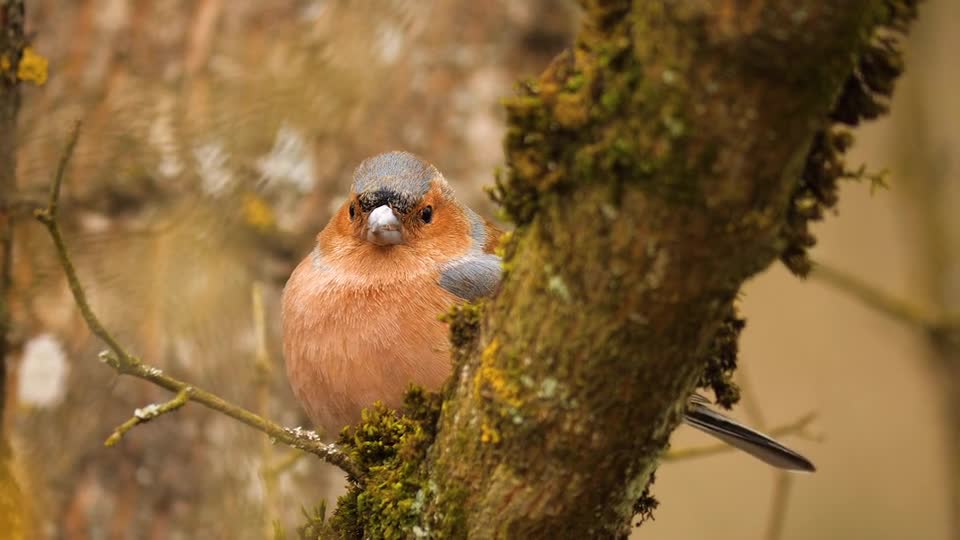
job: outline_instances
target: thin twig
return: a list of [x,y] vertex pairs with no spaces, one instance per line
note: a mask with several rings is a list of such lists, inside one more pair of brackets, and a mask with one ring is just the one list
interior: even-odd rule
[[[791,474],[786,471],[778,469],[774,471],[775,479],[770,510],[768,517],[765,540],[780,540],[785,529],[786,519],[794,478]],[[748,418],[756,424],[758,428],[765,430],[767,425],[765,416],[759,404],[759,400],[750,379],[746,368],[742,365],[737,373],[743,403]]]
[[[734,450],[735,448],[724,443],[697,447],[685,448],[668,451],[664,456],[664,461],[678,461],[715,455],[724,453]],[[817,415],[816,412],[811,412],[790,423],[776,427],[769,432],[770,436],[778,437],[789,435],[795,435],[812,440],[819,440],[819,437],[807,432],[806,429],[815,419]]]
[[960,331],[960,313],[952,316],[938,313],[932,309],[926,308],[896,297],[877,287],[867,283],[855,275],[848,273],[826,264],[816,263],[810,276],[851,295],[870,307],[888,315],[902,322],[920,327],[925,330],[935,332],[950,330]]
[[785,471],[778,470],[776,476],[771,505],[770,515],[765,536],[765,540],[778,540],[782,537],[786,520],[786,516],[795,476]]
[[129,354],[113,336],[109,334],[92,311],[87,300],[85,292],[80,283],[74,266],[68,254],[58,222],[58,206],[61,187],[67,164],[71,158],[80,134],[81,123],[77,122],[71,134],[64,152],[59,162],[56,174],[51,185],[47,207],[36,210],[34,214],[35,218],[45,225],[54,243],[59,262],[64,269],[69,285],[81,314],[90,328],[91,332],[103,341],[121,358],[127,359],[129,364],[139,364],[139,360]]
[[[254,374],[256,389],[256,400],[258,413],[266,418],[269,412],[270,385],[271,379],[271,364],[267,344],[266,310],[264,304],[264,287],[261,282],[255,281],[251,288],[252,313],[256,344],[256,348],[254,360]],[[277,514],[276,501],[276,474],[267,474],[268,465],[273,459],[273,446],[269,441],[263,440],[261,448],[261,478],[264,488],[264,526],[265,538],[269,538],[274,526]]]
[[150,421],[164,414],[172,412],[184,406],[189,399],[189,389],[185,388],[177,393],[174,398],[166,402],[158,404],[152,404],[145,407],[136,409],[133,416],[128,420],[116,428],[113,434],[106,440],[104,444],[109,447],[113,446],[119,442],[125,434],[136,426]]
[[35,211],[34,215],[47,229],[54,243],[56,252],[81,315],[93,334],[103,341],[110,349],[100,353],[100,359],[120,373],[149,381],[172,392],[185,393],[188,401],[193,401],[237,420],[270,436],[273,442],[279,442],[315,455],[340,468],[358,482],[363,479],[349,458],[334,444],[324,444],[315,431],[299,428],[286,428],[250,411],[231,403],[212,393],[167,375],[158,368],[146,364],[131,354],[108,332],[94,313],[89,304],[65,245],[57,218],[59,197],[65,171],[79,135],[79,122],[73,132],[60,163],[50,191],[48,207]]

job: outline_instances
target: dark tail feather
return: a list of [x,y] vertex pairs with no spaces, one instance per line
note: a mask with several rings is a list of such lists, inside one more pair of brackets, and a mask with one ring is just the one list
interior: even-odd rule
[[806,458],[769,437],[761,433],[751,429],[709,408],[698,400],[693,400],[685,416],[685,422],[775,467],[791,471],[812,472],[816,470],[814,465]]

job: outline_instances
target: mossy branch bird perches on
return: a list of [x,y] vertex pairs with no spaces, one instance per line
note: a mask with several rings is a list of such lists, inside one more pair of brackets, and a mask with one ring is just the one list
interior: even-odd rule
[[223,399],[215,394],[168,375],[158,368],[149,365],[130,353],[103,325],[91,308],[70,257],[58,221],[60,193],[66,170],[80,133],[80,126],[78,122],[71,134],[52,181],[46,207],[35,210],[34,215],[46,228],[53,242],[57,257],[64,271],[68,284],[81,315],[92,333],[107,345],[108,349],[100,353],[100,359],[121,374],[140,378],[175,393],[175,397],[169,402],[144,408],[149,414],[136,415],[119,427],[106,443],[109,445],[116,442],[129,429],[158,415],[175,410],[190,402],[195,402],[230,417],[267,435],[276,441],[312,454],[342,469],[355,481],[362,481],[362,473],[337,445],[324,443],[316,432],[299,428],[284,427]]
[[[453,537],[627,537],[631,515],[693,390],[702,382],[723,383],[731,371],[724,347],[711,355],[713,340],[726,321],[732,342],[735,331],[730,308],[743,282],[780,258],[799,259],[789,248],[809,245],[801,219],[791,213],[791,204],[806,212],[803,197],[822,186],[816,165],[835,165],[836,151],[820,161],[810,154],[844,146],[848,139],[821,135],[836,115],[838,99],[855,68],[872,91],[886,92],[896,70],[885,70],[888,47],[873,47],[876,31],[896,30],[913,10],[914,2],[869,0],[727,2],[583,0],[580,28],[573,49],[558,56],[540,76],[521,85],[518,96],[507,99],[506,166],[498,176],[494,196],[517,228],[502,248],[506,275],[497,296],[465,324],[453,323],[457,365],[446,393],[436,439],[416,480],[426,487],[419,529]],[[705,382],[702,378],[712,355],[717,377]],[[365,494],[375,508],[388,508],[380,494]],[[729,386],[724,400],[734,400],[736,391]]]

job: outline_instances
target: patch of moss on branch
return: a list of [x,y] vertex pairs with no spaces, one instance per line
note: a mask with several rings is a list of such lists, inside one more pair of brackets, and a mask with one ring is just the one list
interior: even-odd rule
[[815,245],[817,239],[810,230],[810,223],[822,220],[826,211],[834,208],[837,202],[838,180],[870,178],[862,169],[855,170],[848,168],[844,162],[844,155],[853,144],[853,136],[847,127],[857,126],[862,120],[872,120],[887,112],[895,81],[903,71],[903,58],[900,42],[910,23],[916,16],[919,0],[885,0],[879,22],[874,29],[872,38],[861,50],[855,62],[854,69],[843,85],[842,90],[827,120],[827,125],[818,131],[806,159],[802,176],[791,197],[786,226],[781,233],[786,245],[779,258],[793,273],[801,277],[808,275],[812,265],[807,250]]
[[363,411],[361,423],[343,430],[338,442],[358,467],[363,478],[363,485],[352,484],[347,494],[339,498],[337,508],[332,517],[325,522],[321,513],[308,517],[307,523],[299,529],[300,537],[308,539],[351,539],[374,538],[394,539],[415,537],[429,534],[429,527],[422,523],[425,506],[432,495],[433,490],[428,483],[423,464],[427,450],[434,440],[442,401],[439,395],[413,386],[406,394],[404,404],[400,411],[394,411],[379,403]]
[[681,77],[683,66],[643,66],[638,62],[630,17],[624,16],[630,7],[630,2],[586,2],[589,13],[584,18],[592,23],[579,34],[575,48],[559,55],[538,79],[519,84],[517,96],[504,100],[508,129],[505,141],[505,149],[510,167],[498,172],[493,198],[504,210],[507,217],[520,227],[532,221],[542,202],[552,192],[563,193],[575,186],[599,182],[615,182],[620,190],[628,183],[637,185],[678,202],[695,202],[701,199],[695,179],[713,153],[706,151],[692,155],[684,150],[689,122],[685,117],[688,92]]
[[455,362],[469,354],[476,341],[480,328],[484,305],[483,301],[456,304],[440,318],[450,326],[450,339],[453,357]]

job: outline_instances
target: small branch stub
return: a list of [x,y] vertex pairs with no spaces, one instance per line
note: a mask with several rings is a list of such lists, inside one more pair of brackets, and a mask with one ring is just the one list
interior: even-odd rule
[[104,442],[105,446],[111,447],[117,444],[127,432],[138,425],[148,422],[160,416],[174,411],[182,407],[189,401],[191,388],[186,386],[172,399],[163,403],[154,403],[143,408],[139,408],[134,411],[134,416],[116,428],[112,435]]

